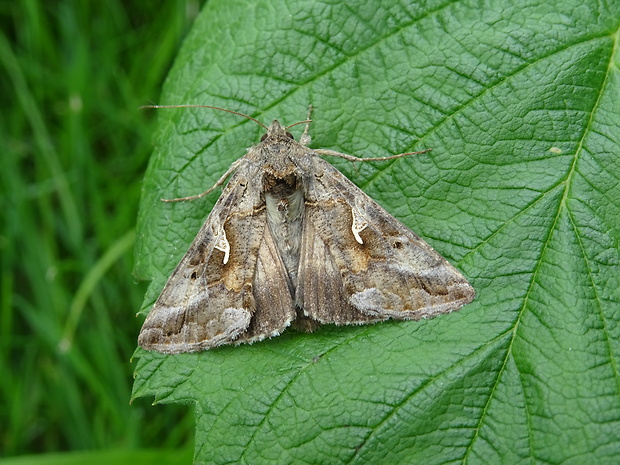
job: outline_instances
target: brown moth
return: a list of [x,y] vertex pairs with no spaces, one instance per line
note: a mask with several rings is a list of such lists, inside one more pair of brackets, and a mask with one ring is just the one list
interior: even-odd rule
[[172,274],[143,324],[138,342],[145,349],[170,354],[200,351],[227,344],[250,343],[279,335],[289,325],[310,332],[321,324],[367,324],[389,319],[418,320],[457,310],[474,299],[474,289],[451,264],[414,233],[392,216],[319,155],[331,155],[355,161],[392,159],[406,155],[363,159],[327,150],[309,149],[308,119],[305,130],[299,142],[276,120],[268,127],[260,142],[234,163],[213,187],[203,194],[174,200],[187,200],[204,196],[232,176],[189,249]]

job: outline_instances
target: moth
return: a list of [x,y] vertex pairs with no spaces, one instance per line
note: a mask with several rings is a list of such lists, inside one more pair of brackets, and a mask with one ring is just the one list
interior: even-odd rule
[[170,354],[200,351],[228,344],[251,343],[279,335],[289,326],[304,331],[312,331],[322,324],[369,324],[389,319],[418,320],[457,310],[474,299],[474,289],[457,269],[418,236],[391,215],[319,155],[331,155],[355,161],[393,159],[409,154],[363,159],[332,151],[310,149],[308,130],[310,119],[308,114],[304,133],[298,141],[275,119],[268,128],[249,116],[266,130],[260,141],[237,160],[212,188],[200,195],[173,200],[188,200],[205,196],[232,176],[189,249],[172,274],[144,322],[138,341],[142,348]]

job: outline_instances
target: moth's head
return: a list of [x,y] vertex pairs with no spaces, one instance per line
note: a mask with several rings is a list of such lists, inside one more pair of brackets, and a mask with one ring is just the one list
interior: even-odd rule
[[288,132],[286,127],[282,126],[277,120],[274,120],[271,125],[267,128],[267,132],[261,138],[261,142],[262,142],[268,139],[294,139],[293,135],[289,132]]

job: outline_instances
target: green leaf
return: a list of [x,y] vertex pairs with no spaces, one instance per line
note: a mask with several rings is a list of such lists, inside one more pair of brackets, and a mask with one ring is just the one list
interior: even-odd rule
[[[287,125],[304,119],[308,104],[314,104],[313,146],[369,157],[432,148],[432,153],[380,163],[331,162],[464,272],[478,292],[475,302],[455,313],[423,322],[392,322],[362,327],[325,327],[311,335],[286,331],[284,335],[249,346],[226,347],[197,354],[166,356],[140,350],[133,396],[154,395],[157,402],[182,402],[196,405],[196,461],[200,463],[532,463],[612,463],[620,461],[620,281],[619,277],[620,149],[619,2],[599,3],[590,0],[506,2],[385,2],[244,1],[210,1],[186,41],[167,82],[161,104],[209,104],[243,112],[268,124],[275,117]],[[161,129],[144,185],[137,251],[137,274],[152,281],[144,307],[151,305],[215,202],[217,193],[193,202],[165,204],[158,199],[194,195],[208,189],[247,148],[258,141],[262,130],[253,122],[212,110],[159,110]]]

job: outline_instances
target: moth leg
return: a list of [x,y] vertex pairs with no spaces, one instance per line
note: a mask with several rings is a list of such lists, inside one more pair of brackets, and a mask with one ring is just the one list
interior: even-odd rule
[[306,117],[307,122],[305,126],[304,131],[301,136],[299,142],[300,144],[304,146],[308,146],[311,142],[311,137],[308,132],[309,131],[309,127],[311,120],[311,115],[313,108],[311,104],[310,104],[308,109],[307,118]]
[[399,154],[390,156],[380,157],[362,158],[326,149],[314,149],[314,153],[315,152],[320,155],[331,156],[342,158],[346,160],[355,162],[364,161],[382,161],[394,159],[412,155],[416,155],[426,153],[431,151],[433,149],[426,149],[422,151]]
[[244,160],[243,157],[235,161],[229,168],[211,188],[202,193],[197,195],[179,198],[169,199],[160,199],[161,201],[166,202],[177,202],[182,201],[193,200],[201,198],[207,195],[217,188],[224,184],[225,180],[235,171]]

